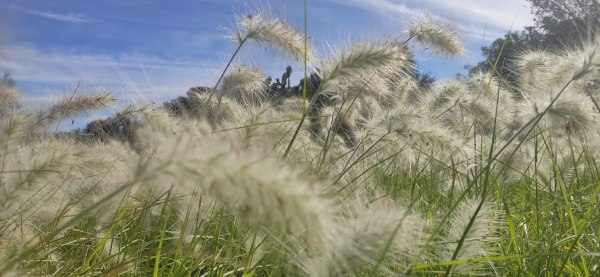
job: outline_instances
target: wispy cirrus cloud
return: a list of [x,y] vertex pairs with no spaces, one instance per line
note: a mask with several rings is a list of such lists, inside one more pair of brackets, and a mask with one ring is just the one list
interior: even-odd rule
[[530,13],[530,7],[526,0],[515,0],[493,1],[469,0],[445,1],[431,0],[327,0],[337,4],[348,5],[358,7],[372,12],[381,16],[386,20],[392,22],[396,21],[405,22],[414,18],[422,15],[426,12],[432,13],[433,17],[446,21],[451,22],[456,26],[466,35],[475,39],[481,39],[486,32],[486,40],[494,39],[502,35],[512,27],[515,30],[521,29],[526,26],[530,26],[534,24],[533,17]]
[[379,13],[400,16],[405,15],[412,16],[416,15],[421,14],[423,10],[416,8],[412,8],[408,6],[404,3],[397,3],[393,1],[389,0],[329,0],[341,4],[354,5]]
[[11,6],[11,8],[20,12],[27,14],[46,18],[50,19],[64,22],[69,23],[77,23],[79,24],[84,23],[88,23],[90,22],[88,18],[82,14],[76,13],[58,13],[50,11],[41,11],[23,8],[15,6]]
[[0,62],[0,70],[9,70],[12,74],[24,94],[24,100],[33,103],[52,102],[48,99],[64,94],[69,90],[65,86],[81,79],[92,86],[110,89],[114,95],[125,103],[154,101],[158,103],[185,94],[188,88],[193,86],[213,84],[221,69],[221,63],[217,61],[197,61],[167,59],[151,55],[136,53],[127,53],[116,55],[80,53],[57,51],[50,51],[28,46],[19,46],[15,45],[5,48],[7,54]]

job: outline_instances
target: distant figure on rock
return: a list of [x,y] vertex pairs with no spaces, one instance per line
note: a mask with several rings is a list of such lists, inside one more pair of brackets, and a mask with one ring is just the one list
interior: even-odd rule
[[292,68],[291,66],[287,66],[285,71],[282,76],[282,89],[286,88],[286,84],[287,84],[287,88],[290,88],[290,77],[292,72]]

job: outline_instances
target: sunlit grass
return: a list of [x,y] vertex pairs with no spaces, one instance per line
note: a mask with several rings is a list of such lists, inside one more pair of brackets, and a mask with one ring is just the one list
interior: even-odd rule
[[[319,68],[294,87],[263,81],[260,69],[232,65],[236,51],[213,88],[189,92],[187,96],[157,108],[151,105],[127,108],[114,118],[95,122],[83,131],[57,135],[55,127],[72,114],[106,106],[115,100],[108,94],[76,91],[51,108],[30,114],[19,108],[18,92],[10,82],[0,82],[0,276],[297,276],[491,275],[502,276],[594,276],[600,272],[600,169],[600,124],[588,83],[599,80],[600,44],[589,44],[583,49],[566,49],[564,55],[552,54],[554,64],[530,63],[527,53],[520,58],[520,87],[511,87],[493,71],[421,88],[410,72],[414,66],[407,57],[412,47],[424,45],[442,55],[457,55],[464,50],[457,33],[448,26],[425,19],[410,25],[408,33],[393,40],[366,42],[342,47],[321,61],[310,59]],[[301,34],[282,20],[259,14],[238,19],[238,51],[248,39],[267,44],[308,63],[308,47]]]

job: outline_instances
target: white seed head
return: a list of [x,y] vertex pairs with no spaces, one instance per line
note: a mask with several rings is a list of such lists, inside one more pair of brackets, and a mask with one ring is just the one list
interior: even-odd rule
[[153,129],[166,133],[176,133],[182,130],[181,122],[174,119],[168,112],[163,109],[151,106],[145,106],[137,110],[137,113],[139,113],[141,119]]
[[52,107],[48,113],[50,118],[54,118],[56,116],[67,116],[76,114],[96,109],[109,107],[111,105],[115,103],[115,98],[108,92],[100,92],[102,93],[88,94],[77,94],[71,97],[66,97],[58,103]]
[[313,61],[313,53],[312,48],[308,43],[305,57],[305,43],[303,34],[297,30],[293,29],[289,24],[281,19],[272,16],[266,13],[254,13],[256,14],[236,16],[237,31],[233,37],[239,42],[247,40],[251,40],[274,47],[298,60],[303,60],[306,58],[309,63]]
[[583,79],[583,82],[599,78],[600,68],[600,43],[596,42],[586,44],[583,49],[577,51],[570,56],[568,60],[573,66],[573,72],[572,79],[576,81],[582,79]]
[[220,103],[213,101],[208,101],[210,95],[205,94],[201,95],[198,95],[192,98],[194,109],[193,113],[198,119],[209,123],[211,126],[216,127],[231,121],[239,120],[241,118],[246,118],[247,114],[245,108],[237,102],[227,98],[222,98]]
[[333,57],[323,62],[320,67],[320,73],[323,81],[320,90],[322,92],[335,92],[339,91],[339,87],[347,86],[348,83],[352,83],[360,80],[359,84],[363,84],[362,79],[367,82],[377,74],[383,74],[385,75],[397,72],[400,69],[406,69],[409,63],[407,54],[398,47],[389,43],[369,42],[363,42],[341,50]]
[[338,224],[331,229],[324,244],[319,247],[321,251],[320,256],[311,258],[302,261],[300,266],[309,276],[326,276],[353,275],[358,270],[367,265],[374,265],[383,257],[391,264],[397,267],[406,267],[411,258],[418,252],[424,241],[426,224],[422,218],[409,212],[400,205],[392,202],[384,203],[387,198],[370,204],[355,193],[350,199],[346,199],[343,205],[344,216],[340,219]]
[[0,116],[3,117],[15,109],[17,105],[16,105],[21,93],[18,92],[9,76],[5,75],[0,81]]
[[[480,210],[475,214],[480,203],[480,200],[467,200],[458,206],[450,220],[446,248],[443,255],[444,261],[450,261],[456,250],[460,240],[464,237],[463,242],[454,260],[462,260],[490,255],[491,248],[491,244],[494,240],[493,230],[498,226],[497,212],[491,207],[489,203],[484,203]],[[453,272],[468,274],[473,274],[483,265],[472,263],[463,263],[453,267]]]
[[320,196],[320,183],[307,177],[272,155],[229,141],[218,134],[208,135],[197,135],[191,130],[175,136],[164,136],[156,145],[156,160],[151,162],[154,169],[149,169],[147,179],[155,179],[159,176],[189,190],[194,189],[211,196],[242,220],[252,225],[271,227],[275,231],[297,238],[302,237],[312,240],[318,240],[331,219],[334,209],[327,200]]
[[244,66],[236,66],[229,71],[227,75],[223,78],[222,82],[217,92],[217,97],[221,98],[224,97],[228,97],[235,100],[239,103],[245,105],[260,103],[261,99],[262,99],[266,89],[265,79],[266,78],[260,69]]
[[[591,131],[597,123],[593,104],[588,97],[578,93],[572,89],[568,89],[553,104],[536,127],[542,130],[546,130],[554,134],[560,135],[587,132]],[[549,106],[552,101],[552,95],[542,94],[535,94],[528,97],[527,101],[519,104],[519,118],[521,122],[526,122],[545,110]]]
[[458,56],[463,54],[465,50],[464,46],[456,30],[448,24],[433,20],[431,16],[424,16],[426,17],[415,23],[411,24],[408,31],[410,36],[415,38],[417,42],[429,47],[438,52],[450,56]]

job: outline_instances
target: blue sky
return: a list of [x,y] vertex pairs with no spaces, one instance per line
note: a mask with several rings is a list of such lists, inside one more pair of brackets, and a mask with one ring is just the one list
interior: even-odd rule
[[[10,70],[24,95],[24,100],[34,106],[46,103],[66,94],[80,79],[89,90],[97,87],[111,89],[122,105],[152,101],[158,103],[182,95],[192,86],[213,84],[235,48],[235,44],[225,37],[227,29],[232,29],[235,14],[243,14],[262,9],[269,9],[298,28],[303,28],[303,1],[297,0],[248,1],[232,0],[162,0],[116,0],[90,1],[72,0],[50,1],[28,0],[0,0],[0,71]],[[465,56],[458,58],[444,58],[416,50],[416,58],[423,72],[430,72],[439,79],[446,79],[463,70],[464,64],[474,64],[482,59],[479,49],[512,28],[518,30],[534,23],[528,3],[524,0],[457,0],[451,1],[425,0],[308,0],[308,33],[319,54],[326,57],[329,47],[363,39],[375,39],[402,34],[407,24],[427,12],[438,19],[453,23],[460,32],[468,50]],[[298,80],[302,66],[259,46],[254,45],[243,50],[236,62],[260,66],[267,75],[279,76],[289,63],[296,71],[294,80]]]

